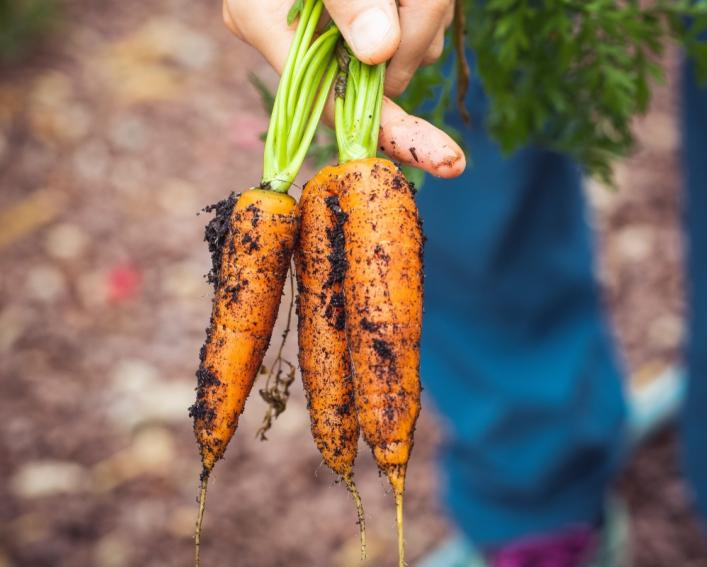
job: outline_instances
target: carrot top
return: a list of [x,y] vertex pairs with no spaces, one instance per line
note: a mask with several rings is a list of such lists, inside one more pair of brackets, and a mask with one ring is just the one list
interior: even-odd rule
[[336,134],[340,163],[376,156],[379,132],[386,63],[371,66],[360,62],[345,45],[340,44],[337,53],[339,69],[335,87],[336,104],[335,109]]
[[292,20],[299,15],[299,21],[284,70],[280,80],[274,103],[264,151],[263,177],[261,183],[262,188],[286,193],[289,189],[303,163],[315,132],[336,74],[337,65],[334,56],[335,48],[340,35],[338,30],[333,24],[315,39],[314,35],[323,11],[323,0],[299,0],[290,15]]

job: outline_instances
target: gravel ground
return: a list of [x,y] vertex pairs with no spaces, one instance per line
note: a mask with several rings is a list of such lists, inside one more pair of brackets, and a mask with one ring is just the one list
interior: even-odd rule
[[[184,0],[71,1],[63,30],[25,65],[2,72],[0,85],[0,412],[4,417],[0,445],[0,566],[165,566],[190,564],[199,462],[186,410],[193,397],[193,374],[210,309],[210,290],[203,278],[210,264],[201,233],[207,217],[194,215],[201,207],[258,181],[262,147],[259,136],[268,122],[246,77],[252,71],[274,83],[274,75],[256,54],[227,35],[215,5]],[[252,567],[287,565],[359,566],[354,512],[347,494],[322,463],[310,439],[303,394],[298,386],[266,445],[255,440],[265,405],[254,395],[242,421],[237,440],[212,479],[205,530],[204,562]],[[682,333],[681,237],[679,227],[678,137],[673,117],[676,103],[669,86],[661,90],[652,113],[637,125],[644,145],[636,157],[619,168],[619,192],[590,187],[602,252],[600,273],[628,369],[650,372],[678,360]],[[707,548],[701,543],[675,463],[673,434],[666,434],[641,452],[619,484],[634,513],[634,534],[638,567],[707,566]],[[435,454],[441,431],[429,407],[423,412],[410,473],[407,506],[408,557],[413,561],[451,532],[437,501]],[[394,564],[392,496],[364,448],[356,469],[369,520],[369,566]]]

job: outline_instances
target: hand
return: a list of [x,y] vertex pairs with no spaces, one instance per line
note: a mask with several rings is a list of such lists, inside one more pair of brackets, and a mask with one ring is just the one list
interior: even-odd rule
[[390,60],[386,78],[386,95],[397,96],[401,94],[420,65],[432,63],[438,59],[443,51],[445,30],[452,22],[454,10],[454,0],[400,0],[398,9],[394,0],[323,0],[327,10],[358,59],[369,64],[375,64]]
[[[453,4],[452,0],[400,0],[399,11],[394,0],[323,0],[328,11],[358,58],[367,63],[374,64],[391,59],[386,76],[386,95],[395,96],[402,92],[419,65],[432,62],[442,53],[444,30],[452,18]],[[436,176],[450,178],[461,174],[466,166],[463,151],[447,134],[422,119],[408,114],[386,96],[383,102],[380,139],[380,147],[394,159],[420,168]],[[278,73],[282,72],[294,33],[294,25],[288,28],[286,18],[293,0],[223,0],[223,16],[227,27],[236,35],[260,51]]]

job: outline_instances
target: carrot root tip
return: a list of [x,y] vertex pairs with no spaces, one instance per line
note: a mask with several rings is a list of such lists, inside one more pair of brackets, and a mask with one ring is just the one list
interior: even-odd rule
[[396,515],[396,520],[398,543],[399,567],[405,567],[404,550],[404,540],[403,517],[403,493],[395,491]]
[[361,561],[365,561],[366,557],[366,533],[365,514],[360,494],[355,483],[350,475],[347,475],[342,477],[354,501],[356,509],[358,520],[360,540]]
[[405,482],[406,469],[405,465],[399,465],[393,467],[386,471],[390,483],[394,493],[396,510],[396,522],[398,545],[399,563],[399,567],[405,567],[404,550],[404,534],[403,511],[404,490]]
[[198,500],[199,506],[195,529],[195,533],[194,537],[195,543],[195,559],[194,563],[195,567],[200,567],[201,535],[201,534],[205,508],[208,483],[210,470],[204,469],[201,475],[199,495]]

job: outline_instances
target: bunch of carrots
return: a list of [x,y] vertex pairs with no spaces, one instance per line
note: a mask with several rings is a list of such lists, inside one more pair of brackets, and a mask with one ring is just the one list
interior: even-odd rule
[[[206,230],[214,266],[210,277],[215,289],[211,321],[200,357],[196,403],[190,408],[203,466],[196,533],[196,562],[197,566],[208,478],[232,438],[268,347],[293,256],[297,281],[299,362],[310,413],[312,435],[325,463],[342,479],[354,498],[359,518],[362,554],[365,554],[365,525],[361,501],[352,477],[360,432],[371,448],[379,469],[387,476],[395,494],[400,566],[404,565],[403,496],[407,465],[413,445],[413,432],[420,408],[419,350],[422,316],[422,230],[412,188],[396,165],[376,157],[385,65],[367,66],[352,56],[333,23],[316,35],[323,13],[322,0],[299,0],[289,15],[292,22],[299,17],[296,33],[277,91],[264,151],[264,172],[260,185],[211,207],[217,212]],[[306,184],[299,204],[286,193],[302,165],[332,87],[335,94],[335,122],[340,164],[323,168]]]

